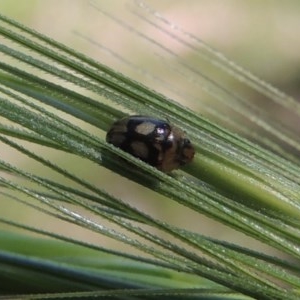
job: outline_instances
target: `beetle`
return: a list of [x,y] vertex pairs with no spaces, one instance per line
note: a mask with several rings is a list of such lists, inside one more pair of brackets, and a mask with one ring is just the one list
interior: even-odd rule
[[166,121],[149,116],[136,115],[123,118],[113,123],[106,136],[106,141],[111,144],[153,166],[162,171],[167,173],[184,165],[192,161],[195,153],[195,149],[190,141],[182,130]]

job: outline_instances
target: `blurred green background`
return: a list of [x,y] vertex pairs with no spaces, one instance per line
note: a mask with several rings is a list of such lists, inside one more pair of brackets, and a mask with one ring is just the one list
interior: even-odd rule
[[[288,93],[297,97],[299,93],[299,67],[300,55],[299,51],[300,5],[299,1],[265,1],[211,0],[191,0],[187,2],[180,0],[152,0],[147,3],[170,21],[200,38],[213,47],[220,50],[231,59]],[[11,17],[23,23],[92,57],[133,76],[128,69],[98,45],[101,45],[111,49],[133,63],[140,67],[144,67],[151,71],[159,66],[151,64],[151,57],[153,61],[153,53],[146,43],[115,23],[110,19],[97,10],[96,6],[122,19],[135,28],[146,34],[152,34],[155,30],[133,14],[129,12],[130,7],[134,7],[134,1],[126,1],[114,0],[110,1],[56,0],[49,1],[35,0],[20,1],[16,0],[1,0],[0,5],[1,13]],[[190,54],[187,49],[174,43],[168,45],[182,57],[187,58]],[[86,36],[98,44],[94,44],[79,37],[74,30]],[[161,36],[156,32],[155,38],[160,41]]]

